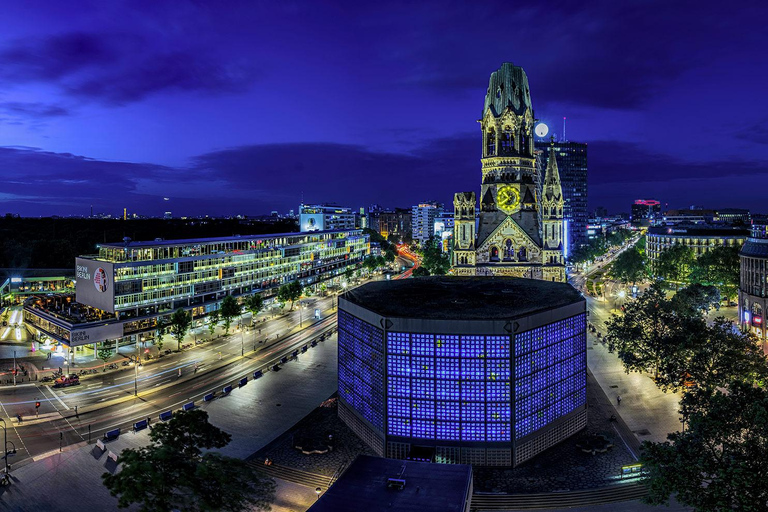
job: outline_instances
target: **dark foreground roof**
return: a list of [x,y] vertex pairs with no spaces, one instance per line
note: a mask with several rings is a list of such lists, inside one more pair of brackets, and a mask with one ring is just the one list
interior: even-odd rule
[[[469,496],[472,473],[469,465],[432,464],[428,463],[381,458],[361,455],[353,463],[320,499],[307,512],[377,512],[381,511],[416,512],[462,512]],[[407,482],[402,490],[387,488],[387,478],[401,478]],[[398,477],[404,464],[406,470]]]
[[386,317],[467,320],[501,320],[515,318],[568,305],[585,300],[581,294],[569,284],[530,279],[497,277],[457,277],[439,276],[367,283],[346,293],[343,298],[353,303]]

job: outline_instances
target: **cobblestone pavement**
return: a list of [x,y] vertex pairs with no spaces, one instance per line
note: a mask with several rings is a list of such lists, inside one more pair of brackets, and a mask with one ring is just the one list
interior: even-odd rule
[[[474,485],[476,491],[515,493],[531,493],[596,488],[617,482],[621,466],[635,462],[637,442],[621,422],[615,423],[608,421],[611,415],[616,414],[611,404],[592,376],[588,378],[587,394],[589,410],[587,430],[548,450],[517,468],[475,468]],[[359,454],[372,454],[371,450],[341,422],[337,415],[336,398],[316,409],[285,434],[256,454],[254,458],[270,458],[277,464],[331,476],[351,462]],[[306,455],[293,447],[293,439],[310,433],[324,437],[332,433],[335,447],[330,453]],[[614,446],[606,453],[594,455],[583,453],[575,444],[586,435],[603,434]],[[619,435],[618,430],[623,431],[629,442],[625,442]]]

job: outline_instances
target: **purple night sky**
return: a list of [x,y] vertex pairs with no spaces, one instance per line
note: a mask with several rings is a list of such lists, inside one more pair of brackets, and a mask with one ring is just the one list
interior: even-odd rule
[[507,60],[525,68],[536,114],[559,135],[566,115],[568,139],[589,143],[590,209],[603,204],[612,212],[628,211],[632,199],[654,196],[670,206],[743,207],[767,213],[768,161],[768,31],[765,27],[768,9],[764,3],[638,1],[572,2],[359,2],[95,1],[52,1],[5,2],[0,20],[0,213],[87,215],[91,204],[96,212],[158,214],[170,209],[176,215],[284,212],[305,202],[334,202],[359,208],[373,203],[405,207],[432,197],[450,204],[454,191],[480,190],[480,117],[489,75]]

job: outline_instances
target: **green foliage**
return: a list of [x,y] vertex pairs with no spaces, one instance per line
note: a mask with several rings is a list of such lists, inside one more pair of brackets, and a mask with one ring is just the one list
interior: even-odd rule
[[395,260],[397,256],[397,252],[393,249],[389,248],[384,254],[384,258],[386,263],[393,263]]
[[637,282],[642,280],[646,273],[646,264],[645,259],[635,247],[631,247],[617,256],[613,262],[611,269],[611,274],[613,278],[617,279],[623,283],[633,285]]
[[208,329],[211,336],[213,336],[215,332],[216,327],[220,320],[220,310],[214,310],[209,314],[209,318]]
[[645,235],[642,235],[635,244],[634,247],[635,248],[639,251],[642,256],[645,257],[646,255],[646,244],[647,240]]
[[363,267],[367,270],[372,272],[379,268],[384,266],[386,263],[384,256],[370,256],[363,261]]
[[718,246],[700,255],[692,266],[690,274],[690,282],[705,285],[712,285],[718,287],[722,296],[730,301],[736,295],[739,286],[740,270],[739,247]]
[[432,237],[430,237],[423,247],[422,254],[421,268],[427,271],[429,275],[445,275],[450,268],[450,259],[448,254],[442,251],[442,247],[440,242]]
[[414,277],[418,277],[429,276],[430,272],[424,267],[420,266],[414,269],[413,268],[412,275]]
[[[97,357],[103,361],[105,363],[111,358],[113,353],[111,349],[104,347],[103,347],[99,349],[97,353]],[[106,371],[106,367],[105,366],[104,371]]]
[[693,250],[680,244],[675,244],[661,252],[657,258],[654,271],[657,277],[664,279],[669,286],[674,286],[677,291],[680,284],[687,282],[694,259]]
[[718,288],[711,286],[704,286],[700,284],[692,284],[678,291],[672,299],[674,306],[677,310],[682,311],[691,316],[698,314],[705,314],[712,310],[719,310],[721,298]]
[[735,381],[728,388],[727,392],[702,388],[686,394],[681,403],[683,417],[687,424],[687,431],[669,434],[667,443],[644,442],[641,461],[647,470],[649,495],[643,500],[652,505],[668,504],[670,495],[674,494],[677,501],[700,512],[723,512],[735,510],[746,512],[765,511],[768,500],[768,393],[766,389]]
[[703,304],[692,305],[683,300],[668,299],[659,285],[654,284],[636,299],[625,304],[625,315],[613,315],[606,324],[607,328],[606,340],[611,351],[616,351],[626,371],[654,372],[657,386],[666,391],[682,389],[692,381],[701,386],[722,386],[735,379],[758,383],[764,381],[768,364],[753,335],[737,331],[731,322],[721,317],[716,319],[712,325],[708,325],[702,315]]
[[245,302],[245,309],[253,315],[254,319],[258,313],[263,309],[264,301],[261,295],[257,294],[252,295],[247,298]]
[[189,330],[192,320],[191,314],[187,312],[182,308],[178,308],[171,317],[170,325],[170,329],[173,336],[177,340],[178,346],[178,350],[181,350],[181,342]]
[[164,337],[167,333],[169,326],[165,318],[161,317],[157,319],[156,328],[155,345],[157,346],[158,350],[162,350],[164,343]]
[[228,295],[223,298],[219,312],[222,320],[223,320],[225,329],[225,336],[228,335],[233,319],[239,316],[242,312],[242,308],[235,298],[230,295]]
[[118,497],[118,506],[123,509],[137,503],[141,512],[178,510],[201,511],[225,510],[234,512],[259,507],[268,511],[275,495],[275,482],[261,475],[241,460],[205,451],[226,446],[231,441],[231,435],[208,423],[208,415],[204,410],[196,410],[176,412],[170,421],[155,425],[150,432],[150,444],[143,448],[123,450],[121,454],[121,470],[115,474],[105,473],[101,477],[111,495]]
[[[298,280],[282,285],[278,290],[277,299],[282,303],[290,301],[291,305],[289,310],[292,311],[294,306],[295,301],[301,297],[303,290],[303,288]],[[351,269],[346,269],[349,273],[348,279],[351,275]],[[346,271],[344,275],[348,275]]]

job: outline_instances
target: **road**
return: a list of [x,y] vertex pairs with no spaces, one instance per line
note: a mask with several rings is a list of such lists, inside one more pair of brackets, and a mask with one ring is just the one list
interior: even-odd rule
[[[49,384],[29,384],[0,389],[0,407],[7,425],[8,442],[17,448],[14,464],[31,457],[35,458],[68,445],[84,442],[91,438],[95,439],[113,428],[130,428],[134,422],[150,417],[156,421],[160,412],[179,408],[184,403],[194,400],[199,401],[207,393],[221,390],[227,384],[236,384],[244,376],[251,376],[256,369],[267,371],[285,355],[307,346],[322,333],[335,327],[335,299],[328,298],[315,301],[310,307],[322,310],[322,320],[304,318],[310,310],[300,310],[281,318],[264,323],[261,334],[255,329],[249,332],[232,334],[179,354],[166,357],[137,369],[133,366],[101,375],[82,378],[81,385],[56,390]],[[39,417],[35,413],[35,402],[40,402]],[[266,335],[268,342],[259,343]],[[17,418],[19,414],[23,417],[20,424]],[[244,344],[245,356],[240,355]]]

